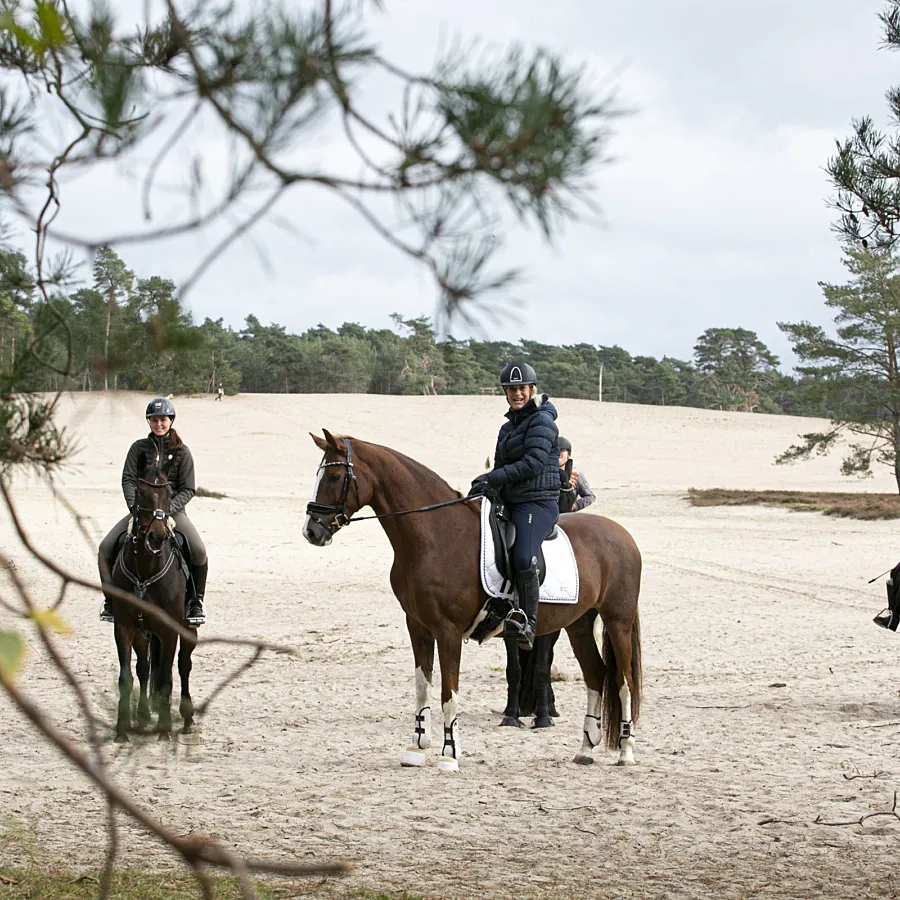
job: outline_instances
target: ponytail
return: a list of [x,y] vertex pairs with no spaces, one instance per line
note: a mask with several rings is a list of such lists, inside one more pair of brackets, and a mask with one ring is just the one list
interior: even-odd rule
[[170,427],[169,431],[166,436],[167,445],[169,450],[175,450],[181,448],[184,443],[174,428],[175,427]]

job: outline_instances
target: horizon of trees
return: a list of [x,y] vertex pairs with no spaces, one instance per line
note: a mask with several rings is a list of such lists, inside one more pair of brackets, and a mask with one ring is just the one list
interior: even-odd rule
[[[56,292],[47,303],[40,295],[25,256],[14,249],[0,247],[0,372],[16,374],[16,391],[148,390],[163,393],[214,392],[220,383],[227,393],[303,393],[476,394],[497,389],[497,375],[508,360],[523,357],[538,369],[541,389],[557,397],[597,399],[602,374],[603,401],[803,415],[827,415],[827,405],[810,390],[809,380],[780,373],[778,359],[753,331],[741,328],[710,328],[698,337],[691,360],[631,354],[622,347],[576,343],[558,346],[523,339],[516,342],[448,338],[439,339],[430,317],[392,315],[393,328],[372,328],[350,321],[334,329],[319,324],[296,335],[277,323],[265,325],[250,313],[241,328],[227,327],[221,317],[196,324],[180,303],[175,282],[158,276],[139,278],[113,250],[104,247],[95,254],[91,285]],[[30,360],[20,354],[40,334],[41,356]],[[69,367],[67,329],[71,333],[74,358]]]

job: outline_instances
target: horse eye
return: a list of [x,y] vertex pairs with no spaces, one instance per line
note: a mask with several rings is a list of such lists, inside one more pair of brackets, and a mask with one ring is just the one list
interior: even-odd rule
[[341,480],[341,476],[335,474],[331,474],[327,477],[327,481],[332,483],[336,483]]

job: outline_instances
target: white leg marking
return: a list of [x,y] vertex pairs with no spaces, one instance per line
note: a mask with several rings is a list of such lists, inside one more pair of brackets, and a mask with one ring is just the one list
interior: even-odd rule
[[461,754],[459,738],[458,711],[458,696],[456,692],[451,692],[451,697],[446,703],[442,704],[442,708],[444,720],[444,741],[441,756],[438,763],[438,769],[443,772],[457,772],[459,768],[459,761]]
[[618,765],[635,765],[634,752],[635,740],[633,734],[633,728],[631,706],[631,695],[628,687],[627,680],[623,680],[623,684],[619,694],[622,709],[620,729]]
[[420,767],[425,765],[426,757],[424,751],[431,747],[431,712],[430,707],[431,685],[420,666],[415,669],[416,699],[414,732],[410,746],[404,752],[400,764],[405,767]]
[[602,739],[601,726],[601,693],[588,688],[587,693],[587,704],[583,732],[584,736],[582,746],[574,759],[576,763],[587,765],[593,762],[593,749]]

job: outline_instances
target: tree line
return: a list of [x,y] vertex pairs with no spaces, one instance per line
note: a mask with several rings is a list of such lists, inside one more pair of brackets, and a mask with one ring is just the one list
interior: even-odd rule
[[[350,321],[333,330],[320,324],[296,335],[277,323],[264,325],[251,313],[239,329],[209,318],[197,325],[181,304],[175,282],[158,276],[139,278],[116,252],[106,247],[95,254],[91,283],[45,299],[35,290],[35,279],[24,256],[13,248],[0,248],[0,369],[5,376],[15,373],[16,391],[148,390],[163,393],[214,392],[220,384],[227,393],[270,393],[476,394],[496,389],[498,373],[509,360],[523,357],[538,369],[541,388],[556,397],[597,399],[600,390],[605,401],[795,414],[821,414],[824,408],[803,380],[778,372],[779,361],[753,331],[741,328],[709,328],[697,339],[692,360],[635,355],[618,346],[597,346],[585,343],[557,346],[525,340],[519,342],[439,339],[430,317],[405,318],[394,313],[392,328],[370,328]],[[29,365],[28,346],[40,347]]]

